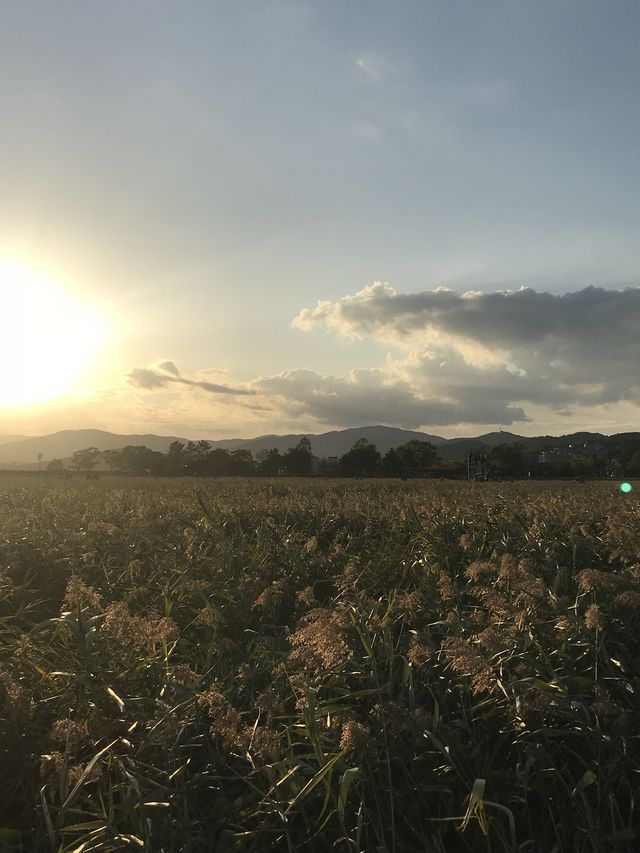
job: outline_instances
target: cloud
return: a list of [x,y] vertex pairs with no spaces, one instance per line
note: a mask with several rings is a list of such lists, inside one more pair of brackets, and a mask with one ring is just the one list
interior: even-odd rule
[[129,382],[135,387],[147,390],[152,390],[165,387],[171,382],[171,377],[160,375],[149,369],[141,368],[134,368],[128,375]]
[[158,366],[160,369],[176,377],[180,376],[178,369],[174,363],[174,361],[167,361],[161,362]]
[[449,425],[464,422],[491,424],[509,424],[527,419],[522,408],[512,406],[503,399],[491,399],[479,395],[473,399],[448,398],[443,394],[422,396],[393,369],[355,370],[345,377],[324,376],[312,370],[298,369],[284,372],[278,375],[258,380],[252,384],[259,392],[278,398],[280,406],[291,416],[301,418],[310,416],[324,424],[351,426],[380,423],[414,429],[423,426]]
[[336,302],[319,302],[315,308],[302,310],[293,321],[295,326],[307,331],[319,326],[347,337],[370,338],[406,349],[410,355],[393,363],[389,370],[423,395],[447,393],[459,400],[477,400],[483,396],[515,403],[532,402],[549,405],[559,411],[573,405],[599,405],[625,400],[640,403],[640,386],[637,366],[640,362],[640,288],[620,290],[591,287],[560,295],[523,288],[517,291],[471,292],[460,294],[444,288],[401,295],[388,285],[378,282]]
[[609,290],[599,287],[587,287],[578,291],[557,295],[524,287],[517,291],[498,291],[492,292],[470,291],[460,294],[446,288],[401,295],[387,283],[378,282],[336,302],[319,302],[316,308],[303,310],[294,320],[294,325],[307,330],[316,325],[325,325],[347,335],[390,335],[401,338],[414,331],[427,331],[431,326],[485,343],[511,345],[540,341],[551,336],[574,340],[596,337],[598,341],[611,343],[619,340],[619,335],[637,334],[640,329],[640,288]]
[[[274,424],[291,424],[307,430],[319,425],[337,428],[377,423],[428,430],[441,426],[474,434],[474,426],[521,424],[533,420],[566,432],[570,427],[627,422],[640,403],[640,289],[619,290],[589,287],[560,295],[529,289],[458,293],[444,288],[416,293],[398,293],[389,284],[377,283],[336,301],[323,301],[298,313],[293,325],[307,331],[319,327],[345,337],[365,338],[389,345],[385,360],[378,368],[345,370],[344,375],[326,375],[314,370],[297,368],[239,383],[206,370],[186,379],[171,360],[130,372],[130,384],[151,391],[170,387],[210,393],[212,402],[211,415],[229,423],[250,420],[272,432]],[[202,395],[191,403],[183,396],[180,407],[202,410]],[[224,384],[208,381],[219,377]]]
[[[172,362],[162,362],[150,368],[135,368],[127,378],[134,387],[149,391],[180,387],[190,390],[203,390],[216,396],[216,415],[221,416],[220,403],[224,400],[224,418],[241,417],[240,410],[278,419],[343,427],[380,423],[410,428],[451,425],[463,422],[490,424],[509,424],[527,419],[522,407],[511,405],[506,394],[490,398],[480,394],[469,396],[452,394],[445,388],[426,385],[421,381],[419,365],[397,362],[378,369],[353,370],[345,376],[332,376],[305,369],[291,369],[275,375],[256,378],[245,388],[236,388],[183,377]],[[234,401],[234,395],[252,395],[252,402]],[[193,405],[186,398],[182,404],[186,409]]]
[[372,55],[364,55],[359,57],[355,60],[355,64],[359,72],[364,76],[372,80],[380,80],[388,74],[391,69],[390,64],[381,57]]
[[194,380],[182,376],[172,361],[163,361],[154,368],[134,368],[128,375],[128,380],[131,385],[146,390],[155,390],[168,387],[174,384],[185,386],[201,390],[211,394],[244,396],[253,395],[254,391],[248,388],[235,387],[214,383],[204,380]]

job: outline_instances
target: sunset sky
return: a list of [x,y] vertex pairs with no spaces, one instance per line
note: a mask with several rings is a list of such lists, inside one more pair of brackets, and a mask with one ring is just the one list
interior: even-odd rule
[[448,436],[475,435],[501,427],[525,435],[593,429],[608,433],[640,429],[640,106],[640,4],[633,0],[186,0],[0,0],[0,319],[0,435],[95,427],[116,431],[216,438],[328,429],[382,423]]

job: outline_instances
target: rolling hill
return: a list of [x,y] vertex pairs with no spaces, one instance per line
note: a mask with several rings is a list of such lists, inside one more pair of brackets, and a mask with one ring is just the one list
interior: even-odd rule
[[[608,437],[599,433],[580,432],[557,437],[551,436],[524,437],[507,431],[492,432],[475,437],[447,439],[421,432],[378,425],[330,431],[316,435],[307,433],[280,435],[264,435],[249,439],[226,439],[209,441],[211,447],[229,450],[248,449],[254,456],[263,450],[277,448],[282,452],[296,445],[304,435],[310,439],[313,453],[319,457],[341,456],[349,450],[356,441],[363,438],[374,443],[381,453],[414,439],[428,441],[435,445],[442,460],[446,462],[464,459],[474,450],[488,450],[500,444],[521,442],[527,450],[536,451],[557,447],[580,446],[586,442],[604,443],[613,450],[630,442],[640,447],[640,433],[631,433]],[[75,451],[89,447],[96,447],[101,451],[121,448],[128,445],[142,445],[157,451],[166,452],[173,441],[186,442],[190,439],[152,434],[137,434],[123,435],[95,429],[80,430],[67,430],[38,437],[0,436],[0,468],[32,468],[37,465],[38,454],[42,452],[42,465],[53,459],[68,460]]]
[[439,454],[444,461],[450,461],[465,458],[471,452],[485,449],[489,449],[504,443],[512,443],[521,442],[525,444],[532,439],[508,432],[504,431],[498,431],[485,434],[477,437],[467,438],[457,438],[446,440],[444,444],[438,447]]
[[297,444],[300,439],[306,436],[310,439],[313,453],[320,457],[340,456],[350,450],[356,441],[363,438],[375,444],[380,452],[384,454],[389,449],[400,445],[414,439],[431,442],[438,447],[448,441],[440,437],[424,433],[383,426],[367,426],[333,431],[315,435],[307,433],[283,435],[265,435],[253,439],[239,440],[226,440],[211,442],[212,446],[231,450],[241,448],[250,450],[254,455],[261,450],[276,448],[282,451]]
[[22,435],[14,435],[0,434],[0,446],[10,443],[17,442],[26,438],[26,436]]
[[[77,450],[95,446],[101,451],[121,448],[128,445],[142,445],[161,452],[166,452],[173,441],[181,441],[186,443],[189,439],[172,436],[144,435],[122,435],[94,429],[81,430],[67,430],[38,437],[23,438],[0,445],[0,466],[6,467],[35,465],[39,452],[43,454],[43,465],[52,459],[68,459]],[[358,439],[363,438],[373,442],[382,453],[412,439],[430,441],[439,446],[446,443],[446,439],[419,432],[381,426],[371,426],[333,431],[317,435],[303,433],[287,435],[265,435],[250,439],[230,439],[210,441],[211,446],[232,450],[240,448],[246,449],[255,454],[261,450],[277,447],[282,451],[297,444],[305,434],[310,438],[314,454],[321,456],[340,456],[349,450]]]
[[6,443],[0,443],[0,465],[5,466],[32,464],[36,462],[39,453],[43,454],[44,463],[54,458],[63,459],[72,456],[75,451],[89,447],[96,447],[100,450],[118,449],[128,445],[144,445],[154,450],[166,452],[173,440],[187,440],[153,435],[120,435],[100,430],[86,429],[82,430],[66,430],[38,437],[23,438]]

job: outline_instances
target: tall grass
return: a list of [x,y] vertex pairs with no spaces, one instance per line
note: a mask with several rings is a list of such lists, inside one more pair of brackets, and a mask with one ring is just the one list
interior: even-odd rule
[[195,481],[108,483],[90,484],[2,484],[0,496],[0,850],[15,851],[295,851],[516,851],[598,853],[639,849],[636,803],[640,763],[640,503],[607,484],[459,484],[428,482]]

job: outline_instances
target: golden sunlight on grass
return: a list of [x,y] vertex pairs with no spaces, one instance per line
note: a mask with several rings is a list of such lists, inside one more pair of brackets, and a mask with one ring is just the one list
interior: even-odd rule
[[0,332],[0,361],[2,368],[0,379],[0,409],[36,403],[59,397],[74,391],[80,379],[86,376],[107,336],[108,326],[106,319],[95,309],[82,303],[57,283],[40,274],[14,263],[0,261],[0,314],[2,321]]

